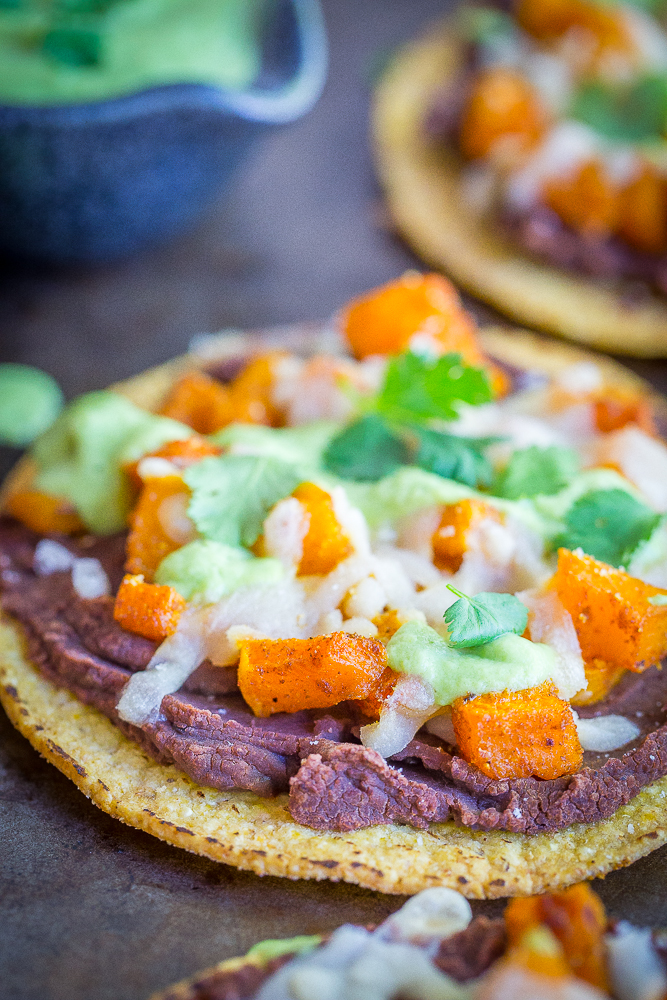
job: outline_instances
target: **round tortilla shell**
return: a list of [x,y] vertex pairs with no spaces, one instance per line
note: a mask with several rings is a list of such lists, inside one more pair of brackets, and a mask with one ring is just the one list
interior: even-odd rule
[[635,304],[623,282],[600,282],[555,268],[525,254],[490,221],[473,211],[462,192],[460,159],[454,149],[427,137],[424,119],[435,98],[457,75],[462,59],[462,47],[450,25],[444,24],[423,39],[404,48],[392,62],[376,89],[372,125],[376,162],[391,214],[402,235],[430,265],[444,270],[462,287],[519,322],[603,350],[639,357],[667,357],[667,298],[651,293]]
[[[622,868],[667,842],[667,778],[651,784],[607,821],[594,824],[576,824],[558,832],[530,837],[501,831],[474,831],[448,823],[432,824],[426,832],[399,825],[370,827],[350,833],[318,832],[295,822],[289,813],[287,794],[268,800],[246,791],[221,791],[195,783],[171,765],[158,764],[99,712],[45,679],[26,657],[22,626],[5,615],[0,620],[0,699],[11,721],[34,747],[108,814],[177,846],[257,874],[298,878],[342,880],[387,893],[412,894],[434,885],[449,886],[474,899],[539,893]],[[492,328],[482,332],[481,340],[491,356],[508,364],[552,375],[579,360],[596,360],[608,385],[640,390],[653,400],[659,418],[667,422],[667,401],[637,376],[610,359],[526,332]],[[192,354],[113,387],[144,407],[158,409],[176,376],[205,362]],[[267,339],[225,337],[207,342],[206,362],[267,346]],[[6,481],[5,495],[32,477],[31,463],[23,459]],[[304,349],[306,338],[297,332],[292,339],[280,337],[280,345]]]

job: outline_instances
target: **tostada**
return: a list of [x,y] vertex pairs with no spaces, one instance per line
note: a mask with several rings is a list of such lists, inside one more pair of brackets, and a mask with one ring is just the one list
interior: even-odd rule
[[560,892],[510,901],[502,918],[473,917],[467,900],[449,888],[424,889],[376,928],[345,924],[328,935],[306,935],[284,940],[263,941],[253,947],[245,957],[227,960],[153,996],[152,1000],[320,1000],[388,1000],[408,996],[414,1000],[505,1000],[510,997],[528,1000],[643,1000],[663,998],[667,989],[667,951],[664,933],[608,919],[601,901],[586,883],[582,883]]
[[513,0],[463,6],[456,16],[398,54],[377,86],[373,122],[376,159],[392,216],[407,239],[431,263],[443,268],[462,286],[520,322],[616,353],[650,357],[667,357],[667,33],[661,20],[666,4],[613,0]]
[[660,667],[667,650],[667,449],[659,434],[667,407],[647,385],[615,363],[520,331],[477,331],[446,278],[411,273],[348,304],[329,329],[270,350],[259,340],[210,339],[195,353],[105,391],[82,396],[67,407],[6,483],[0,527],[2,701],[18,729],[105,811],[177,845],[262,874],[347,880],[389,892],[414,892],[432,885],[452,886],[473,897],[513,895],[562,886],[631,862],[667,840],[667,676]]

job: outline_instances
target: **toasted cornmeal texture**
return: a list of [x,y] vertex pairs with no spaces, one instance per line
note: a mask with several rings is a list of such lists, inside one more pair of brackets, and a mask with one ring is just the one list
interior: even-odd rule
[[494,692],[471,698],[458,698],[452,706],[452,721],[461,755],[490,778],[524,778],[535,776],[544,779],[551,779],[576,772],[581,766],[583,754],[569,703],[560,698],[554,685],[549,681],[539,686],[519,691]]
[[648,598],[665,592],[577,550],[560,549],[558,553],[558,566],[550,585],[555,589],[562,604],[571,615],[580,644],[585,663],[600,660],[611,667],[640,672],[657,663],[667,654],[667,607],[651,605]]
[[240,644],[241,654],[238,670],[238,685],[244,699],[258,717],[266,717],[279,712],[293,712],[308,708],[327,708],[348,700],[362,700],[374,695],[383,683],[387,662],[386,649],[379,640],[341,632],[306,639],[247,639]]
[[529,837],[503,832],[475,832],[448,824],[434,824],[422,833],[405,826],[374,827],[345,834],[315,831],[294,822],[287,808],[287,796],[266,800],[247,792],[222,792],[195,784],[173,767],[157,764],[94,708],[82,704],[66,690],[52,687],[27,660],[18,626],[0,623],[0,698],[12,722],[46,758],[68,776],[100,809],[132,826],[142,829],[176,846],[255,873],[297,878],[344,880],[387,893],[412,894],[436,884],[452,887],[473,899],[535,894],[600,875],[628,864],[667,842],[667,778],[652,784],[605,822],[574,826],[556,833]]
[[462,181],[459,156],[443,144],[429,139],[423,122],[436,97],[456,77],[463,60],[463,48],[447,23],[400,52],[380,81],[375,96],[372,125],[376,164],[394,221],[405,238],[430,265],[445,270],[458,284],[520,322],[591,346],[626,355],[645,357],[667,357],[667,299],[651,292],[640,302],[630,300],[623,284],[610,285],[572,274],[531,258],[501,233],[495,223],[470,207]]
[[143,636],[153,641],[160,642],[175,632],[181,615],[185,609],[187,603],[175,589],[169,586],[145,583],[141,576],[126,575],[122,581],[115,599],[114,618],[126,630]]

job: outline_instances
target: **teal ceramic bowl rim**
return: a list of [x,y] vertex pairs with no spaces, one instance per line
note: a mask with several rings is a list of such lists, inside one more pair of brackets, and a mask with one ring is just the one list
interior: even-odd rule
[[297,70],[289,80],[274,87],[252,86],[245,90],[235,91],[210,84],[184,81],[151,87],[93,102],[50,105],[0,105],[0,125],[18,120],[39,124],[75,126],[128,120],[181,104],[190,105],[194,96],[197,104],[211,107],[249,121],[271,125],[291,122],[308,111],[317,101],[325,84],[328,66],[328,48],[325,24],[319,0],[291,0],[300,47],[300,55]]

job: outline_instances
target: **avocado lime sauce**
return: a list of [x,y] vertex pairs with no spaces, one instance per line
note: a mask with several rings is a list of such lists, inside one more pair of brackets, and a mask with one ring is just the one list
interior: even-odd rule
[[260,72],[262,29],[271,0],[0,0],[0,103],[44,105],[97,101],[160,85],[178,83],[200,83],[238,90],[249,86]]

